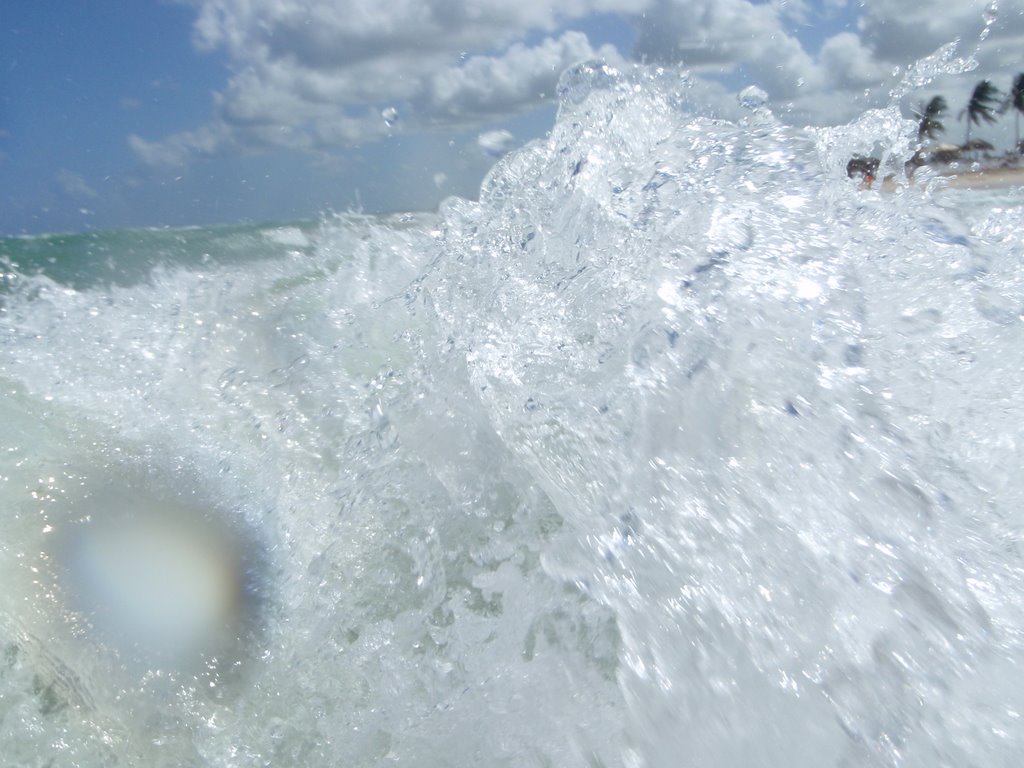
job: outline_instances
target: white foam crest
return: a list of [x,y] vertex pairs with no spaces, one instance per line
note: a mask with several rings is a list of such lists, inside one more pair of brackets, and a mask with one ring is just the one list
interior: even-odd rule
[[[984,706],[986,686],[1011,672],[1019,657],[1020,577],[1015,555],[1000,554],[1016,523],[1016,481],[994,496],[988,462],[1003,467],[1019,446],[1019,386],[1011,383],[1023,351],[1013,256],[997,258],[959,213],[936,206],[926,189],[910,189],[882,198],[847,181],[838,160],[863,143],[883,141],[898,166],[907,158],[909,125],[891,109],[843,129],[806,133],[767,123],[756,131],[683,112],[650,73],[586,69],[570,73],[561,119],[549,138],[501,162],[486,183],[479,205],[450,208],[446,244],[457,253],[458,272],[441,272],[429,285],[441,319],[465,356],[472,385],[506,444],[526,463],[570,525],[559,550],[547,553],[546,567],[614,609],[624,639],[620,675],[631,713],[632,760],[645,765],[872,765],[998,763],[1012,753],[1008,735],[1020,703]],[[578,83],[583,74],[595,79],[590,91]]]

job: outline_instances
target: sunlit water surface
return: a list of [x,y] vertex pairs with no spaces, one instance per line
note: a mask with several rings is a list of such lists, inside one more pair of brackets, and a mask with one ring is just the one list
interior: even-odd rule
[[1015,190],[969,192],[925,184],[887,194],[861,191],[842,172],[849,155],[882,146],[890,170],[901,170],[913,131],[893,108],[843,128],[809,131],[782,127],[747,93],[749,117],[737,124],[706,116],[690,102],[687,80],[659,71],[616,72],[592,65],[563,77],[561,115],[550,136],[503,159],[485,182],[479,203],[450,200],[437,216],[331,218],[314,225],[109,233],[4,240],[0,251],[0,763],[23,766],[875,766],[1017,766],[1024,749],[1024,587],[1021,554],[1024,429],[1024,197]]

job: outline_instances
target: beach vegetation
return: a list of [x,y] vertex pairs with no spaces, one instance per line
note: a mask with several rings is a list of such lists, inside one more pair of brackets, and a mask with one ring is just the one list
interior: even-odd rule
[[966,123],[965,146],[970,145],[970,134],[972,125],[977,125],[983,122],[990,124],[996,123],[996,111],[1001,100],[1001,92],[992,82],[986,79],[978,83],[974,89],[967,105],[960,113],[959,118],[967,117]]
[[945,127],[940,118],[949,109],[946,99],[940,95],[936,95],[925,105],[921,105],[914,111],[919,120],[918,131],[918,141],[922,142],[926,139],[935,140],[940,134],[945,132]]
[[1014,151],[1021,153],[1020,122],[1020,116],[1024,111],[1024,73],[1018,73],[1013,80],[1011,88],[1006,98],[1000,111],[1003,112],[1012,109],[1014,113],[1015,123],[1015,130]]

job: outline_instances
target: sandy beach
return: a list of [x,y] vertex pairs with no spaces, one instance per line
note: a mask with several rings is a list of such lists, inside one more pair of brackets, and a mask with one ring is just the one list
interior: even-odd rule
[[945,167],[941,168],[921,169],[908,181],[891,176],[883,180],[881,188],[884,191],[895,191],[898,187],[926,182],[933,179],[944,179],[943,184],[951,188],[984,190],[1006,188],[1020,185],[1024,187],[1024,167],[1010,168],[998,167],[986,168],[976,171],[963,171]]
[[1024,185],[1024,168],[1004,168],[996,167],[973,172],[969,171],[965,172],[948,171],[937,173],[937,175],[948,179],[949,186],[957,188],[984,189],[1002,188],[1020,185]]
[[[1005,188],[1024,184],[1024,167],[1009,168],[999,167],[993,167],[975,171],[963,171],[946,168],[934,168],[927,178],[942,178],[949,187],[980,190],[989,189]],[[918,178],[912,179],[912,183],[918,181],[922,181],[926,178],[925,174],[920,174]]]

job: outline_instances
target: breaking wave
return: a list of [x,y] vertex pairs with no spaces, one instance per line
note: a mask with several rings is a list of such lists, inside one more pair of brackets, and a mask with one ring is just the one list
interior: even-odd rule
[[1014,765],[1022,746],[1024,615],[1020,545],[1024,408],[1024,280],[1020,273],[1024,208],[1019,193],[943,189],[941,179],[884,193],[858,189],[843,172],[850,154],[881,146],[885,168],[902,170],[913,128],[887,109],[840,128],[801,130],[783,126],[748,92],[746,118],[734,123],[700,111],[677,72],[581,65],[562,77],[560,115],[550,135],[500,160],[474,202],[449,199],[437,216],[331,218],[318,224],[4,240],[0,296],[0,584],[0,744],[7,759],[25,765],[152,765],[921,766]]

